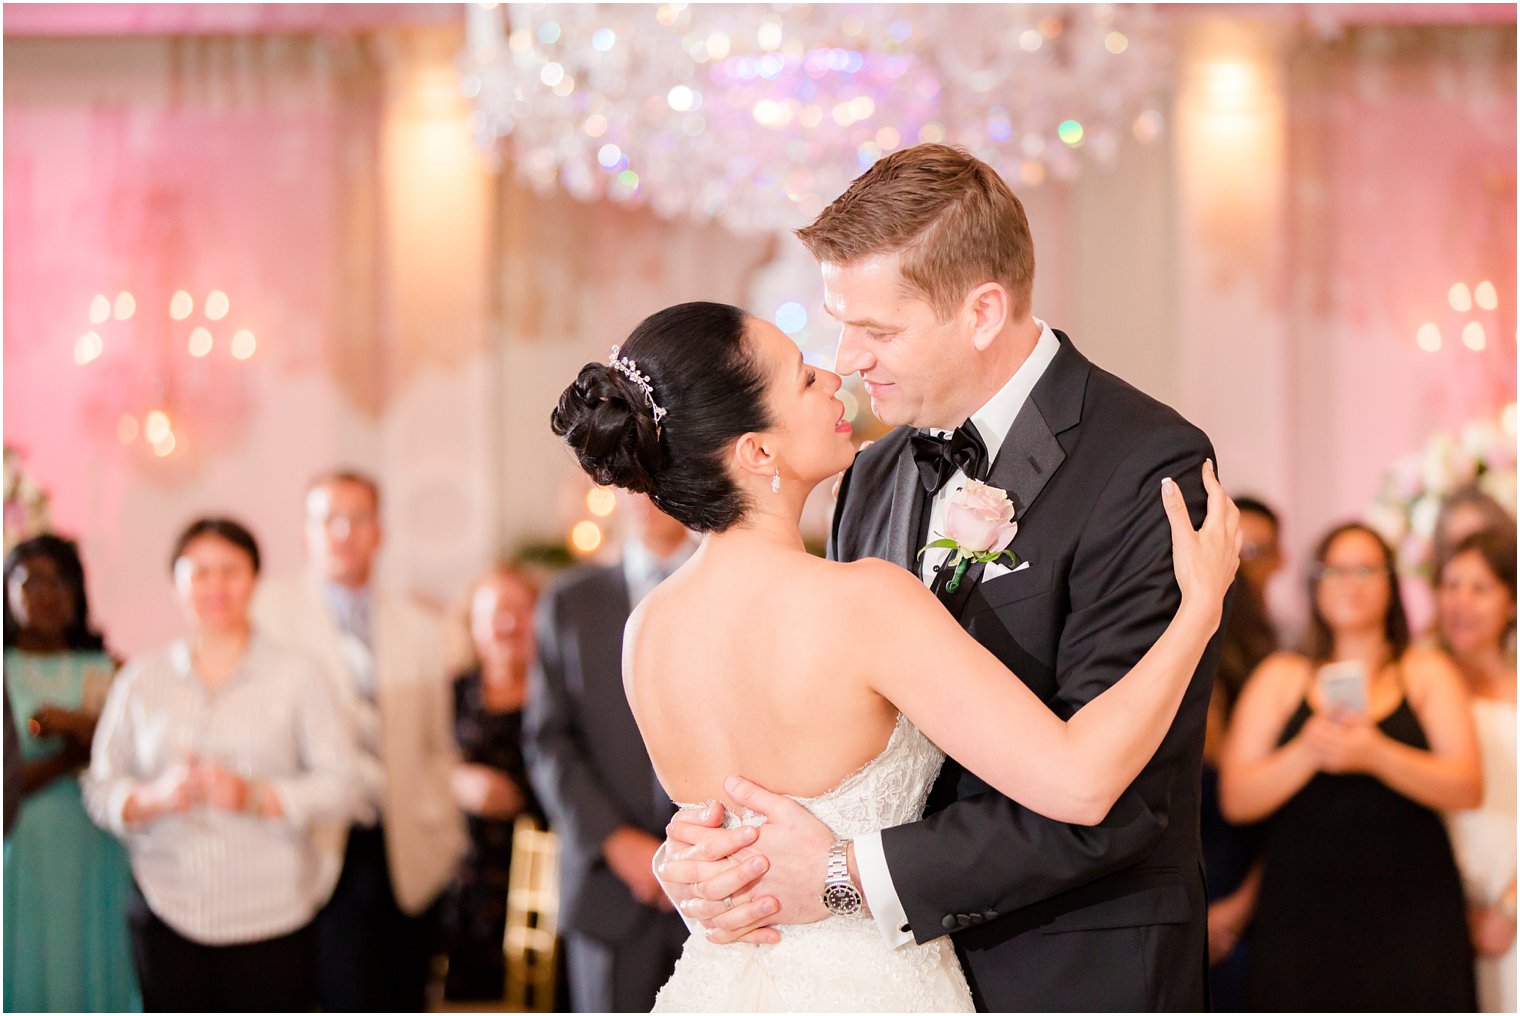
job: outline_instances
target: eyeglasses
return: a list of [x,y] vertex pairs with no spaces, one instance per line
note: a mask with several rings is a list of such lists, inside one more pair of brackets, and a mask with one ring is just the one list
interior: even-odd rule
[[1386,569],[1380,566],[1366,565],[1349,566],[1341,567],[1320,564],[1313,569],[1312,574],[1316,581],[1350,578],[1365,582],[1379,576],[1386,575]]

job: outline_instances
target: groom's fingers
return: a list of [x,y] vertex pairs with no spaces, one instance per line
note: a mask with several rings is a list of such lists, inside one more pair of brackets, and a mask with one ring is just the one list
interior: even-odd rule
[[725,789],[735,804],[773,819],[788,808],[802,808],[797,802],[783,795],[772,792],[741,776],[731,776],[725,780]]
[[666,830],[668,839],[672,845],[671,854],[682,859],[707,860],[717,860],[730,855],[737,850],[754,842],[758,834],[755,827],[742,826],[729,830],[716,830],[705,826],[683,822],[678,816],[669,823]]

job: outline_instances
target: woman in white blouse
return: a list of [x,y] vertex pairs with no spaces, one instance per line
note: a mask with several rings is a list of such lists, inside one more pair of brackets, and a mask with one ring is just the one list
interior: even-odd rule
[[1477,984],[1480,1009],[1491,1013],[1516,1011],[1516,662],[1513,649],[1516,614],[1516,541],[1512,522],[1507,529],[1488,530],[1470,535],[1452,548],[1437,578],[1438,634],[1468,683],[1484,768],[1484,797],[1478,808],[1448,815],[1452,841],[1468,895],[1470,924],[1477,958]]
[[130,660],[111,689],[95,738],[86,788],[87,805],[94,820],[126,842],[140,896],[126,915],[147,1011],[308,1011],[315,1007],[315,940],[310,924],[321,903],[315,881],[317,858],[308,830],[313,819],[346,820],[357,797],[352,742],[324,678],[306,659],[263,638],[249,626],[248,609],[259,570],[259,552],[253,536],[234,520],[211,518],[192,523],[177,541],[172,561],[175,588],[190,631],[185,639]]

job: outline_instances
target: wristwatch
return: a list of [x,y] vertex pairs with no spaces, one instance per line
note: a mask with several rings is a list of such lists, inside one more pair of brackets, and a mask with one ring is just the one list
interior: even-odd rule
[[852,916],[861,912],[864,898],[849,876],[847,850],[850,840],[839,839],[835,841],[830,848],[823,892],[821,898],[823,905],[835,916]]

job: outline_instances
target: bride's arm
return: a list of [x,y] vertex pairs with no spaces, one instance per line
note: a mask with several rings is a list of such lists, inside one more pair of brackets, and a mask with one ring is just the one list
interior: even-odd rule
[[1123,678],[1064,722],[994,656],[973,640],[914,577],[892,565],[855,565],[878,593],[868,633],[862,633],[870,684],[947,753],[994,788],[1032,810],[1063,823],[1097,825],[1159,747],[1208,642],[1219,625],[1223,598],[1237,567],[1239,542],[1238,513],[1208,466],[1204,467],[1209,512],[1201,531],[1193,530],[1182,495],[1172,483],[1163,484],[1162,500],[1172,529],[1174,567],[1182,593],[1181,607],[1161,637]]

